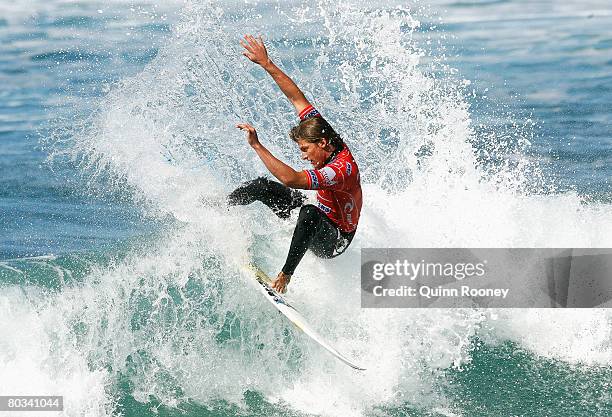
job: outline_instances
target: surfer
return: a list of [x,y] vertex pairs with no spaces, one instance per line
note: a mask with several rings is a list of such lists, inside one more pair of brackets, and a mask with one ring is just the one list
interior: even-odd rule
[[[228,196],[229,205],[245,205],[258,200],[270,207],[277,216],[283,219],[288,218],[293,209],[301,207],[285,264],[271,286],[279,292],[284,293],[294,271],[308,249],[318,256],[324,258],[333,258],[343,253],[350,244],[355,234],[362,204],[362,194],[358,167],[350,151],[341,138],[306,98],[295,82],[273,63],[269,57],[261,35],[258,39],[247,34],[240,42],[244,49],[243,55],[263,68],[272,78],[294,107],[300,119],[299,124],[292,128],[289,135],[299,148],[302,159],[311,162],[313,169],[297,171],[277,158],[261,144],[255,128],[245,122],[235,126],[247,133],[247,140],[269,171],[281,183],[261,177],[243,184]],[[305,204],[306,196],[296,189],[317,190],[317,205]]]

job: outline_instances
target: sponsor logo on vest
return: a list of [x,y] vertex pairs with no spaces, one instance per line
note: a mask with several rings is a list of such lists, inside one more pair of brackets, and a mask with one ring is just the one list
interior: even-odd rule
[[320,202],[318,202],[318,207],[322,210],[327,214],[328,214],[332,211],[331,208],[330,208],[326,206]]
[[325,167],[318,171],[322,174],[322,175],[326,184],[332,186],[330,185],[334,185],[338,182],[333,181],[336,175],[335,171],[330,167]]
[[307,170],[307,172],[311,179],[313,189],[317,189],[319,188],[319,184],[318,179],[314,170]]

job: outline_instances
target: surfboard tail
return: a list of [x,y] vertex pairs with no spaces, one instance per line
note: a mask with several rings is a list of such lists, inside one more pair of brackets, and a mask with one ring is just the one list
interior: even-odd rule
[[242,266],[242,271],[246,273],[248,278],[256,282],[260,291],[266,298],[280,312],[295,326],[335,357],[347,365],[356,370],[365,371],[366,369],[356,364],[340,353],[332,346],[316,331],[309,325],[307,321],[301,313],[287,302],[284,297],[276,292],[270,285],[272,281],[270,277],[260,268],[252,263]]

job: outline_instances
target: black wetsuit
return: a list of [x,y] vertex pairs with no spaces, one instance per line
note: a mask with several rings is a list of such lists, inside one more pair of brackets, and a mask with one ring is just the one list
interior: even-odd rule
[[303,193],[263,177],[259,177],[240,186],[229,195],[228,200],[229,205],[246,205],[256,201],[260,201],[272,209],[277,216],[282,219],[287,219],[294,208],[301,207],[286,262],[282,269],[283,274],[292,275],[308,248],[316,255],[323,258],[333,258],[343,253],[352,241],[355,232],[345,232],[341,230],[318,208],[311,204],[302,205],[307,198]]

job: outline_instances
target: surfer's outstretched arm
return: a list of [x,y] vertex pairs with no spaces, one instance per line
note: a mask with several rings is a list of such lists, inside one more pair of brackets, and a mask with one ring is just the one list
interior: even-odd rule
[[296,109],[297,113],[301,114],[310,104],[303,93],[291,78],[285,74],[282,70],[275,65],[269,57],[261,35],[257,40],[251,35],[245,35],[243,40],[239,41],[246,50],[242,53],[253,62],[258,64],[269,73],[281,90]]
[[297,171],[278,159],[266,148],[259,142],[255,128],[247,123],[242,123],[235,126],[247,133],[247,140],[249,144],[255,151],[271,174],[272,174],[287,187],[304,189],[308,188],[309,182],[307,175],[305,171]]

